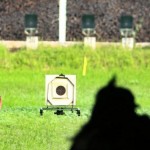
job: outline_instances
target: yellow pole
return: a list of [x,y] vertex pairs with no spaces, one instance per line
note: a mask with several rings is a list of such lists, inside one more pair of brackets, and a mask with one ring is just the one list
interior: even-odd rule
[[87,58],[88,57],[84,56],[83,66],[83,70],[82,75],[85,76],[86,75],[87,67]]

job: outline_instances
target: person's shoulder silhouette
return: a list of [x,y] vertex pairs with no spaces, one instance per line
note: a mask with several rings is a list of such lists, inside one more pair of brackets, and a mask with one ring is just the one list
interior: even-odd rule
[[144,150],[149,149],[150,141],[150,119],[148,115],[138,115],[134,110],[139,106],[135,104],[134,96],[130,90],[126,88],[116,86],[115,82],[117,81],[115,77],[110,80],[106,86],[102,88],[97,92],[95,105],[93,109],[91,117],[87,123],[83,127],[77,135],[73,138],[73,143],[70,150]]

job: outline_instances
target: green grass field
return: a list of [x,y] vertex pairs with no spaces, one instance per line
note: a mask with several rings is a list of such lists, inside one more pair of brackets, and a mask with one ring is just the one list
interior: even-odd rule
[[[126,50],[118,46],[99,46],[96,50],[92,50],[89,48],[85,48],[81,45],[78,45],[66,47],[49,47],[41,45],[37,50],[31,50],[21,49],[15,52],[11,52],[1,45],[0,48],[0,94],[3,103],[2,108],[0,111],[0,150],[69,150],[71,143],[71,138],[79,131],[83,124],[87,122],[90,116],[93,105],[95,101],[95,95],[98,89],[105,85],[114,74],[117,76],[117,84],[131,89],[131,90],[135,96],[136,102],[141,106],[136,112],[141,114],[145,113],[150,114],[150,79],[149,81],[150,73],[150,47],[138,47],[133,50]],[[66,74],[72,74],[76,75],[77,81],[77,96],[76,94],[77,106],[81,111],[81,116],[77,116],[76,113],[72,113],[66,110],[65,115],[60,116],[54,115],[54,111],[44,111],[44,115],[40,116],[39,110],[41,107],[45,107],[45,74],[59,74],[61,73]],[[82,76],[83,62],[84,55],[88,59],[86,75]]]

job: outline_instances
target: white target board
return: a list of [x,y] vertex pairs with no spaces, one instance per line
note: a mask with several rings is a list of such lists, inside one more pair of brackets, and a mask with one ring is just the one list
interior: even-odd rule
[[68,105],[75,105],[76,103],[76,75],[64,75],[66,76],[60,75],[46,75],[45,84],[45,99],[46,105],[52,105],[57,106],[63,105],[61,106]]

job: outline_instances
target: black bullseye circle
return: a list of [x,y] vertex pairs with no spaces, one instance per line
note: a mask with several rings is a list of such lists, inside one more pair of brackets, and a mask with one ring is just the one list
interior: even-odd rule
[[61,86],[58,86],[56,89],[56,93],[61,96],[65,94],[66,90],[65,87]]

